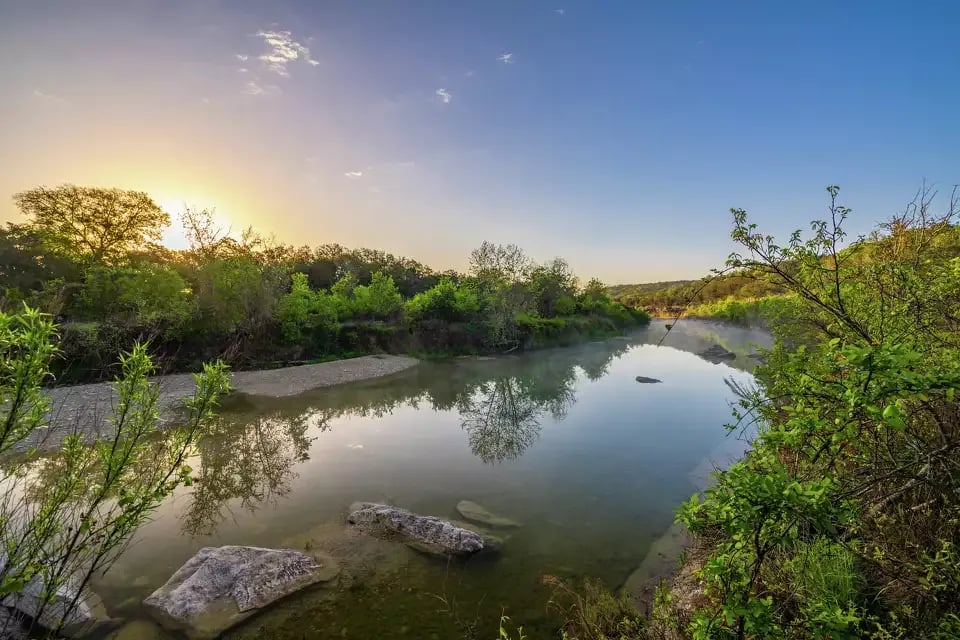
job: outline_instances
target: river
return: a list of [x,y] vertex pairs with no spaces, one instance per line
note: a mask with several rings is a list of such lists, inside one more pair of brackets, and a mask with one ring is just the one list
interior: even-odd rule
[[[529,639],[555,638],[556,619],[545,608],[552,589],[542,581],[546,574],[576,583],[590,575],[615,588],[622,585],[672,523],[675,507],[703,485],[711,464],[743,449],[743,443],[732,442],[722,426],[731,419],[729,380],[750,384],[753,344],[769,344],[764,333],[685,319],[657,346],[666,331],[661,320],[631,335],[578,346],[490,358],[468,358],[422,363],[398,374],[284,398],[233,397],[224,405],[217,432],[203,441],[193,465],[198,482],[168,498],[109,573],[93,585],[115,618],[145,618],[140,602],[201,547],[232,544],[324,550],[337,558],[343,568],[337,582],[295,594],[226,633],[226,638],[495,638],[501,611],[522,625]],[[423,555],[398,544],[346,534],[347,505],[359,500],[388,503],[423,514],[456,519],[455,504],[468,499],[523,525],[510,531],[500,553],[447,562]],[[739,355],[727,365],[708,362],[694,354],[716,342]],[[660,384],[639,384],[637,375],[661,379]]]

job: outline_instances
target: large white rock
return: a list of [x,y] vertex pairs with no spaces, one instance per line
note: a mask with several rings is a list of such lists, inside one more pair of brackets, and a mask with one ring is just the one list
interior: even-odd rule
[[266,606],[309,585],[329,580],[336,576],[339,570],[333,558],[318,554],[307,554],[294,550],[236,546],[205,547],[189,560],[162,586],[144,600],[144,604],[164,627],[184,631],[190,638],[212,638]]
[[363,532],[380,538],[400,540],[412,548],[435,555],[468,555],[481,551],[484,547],[483,537],[476,532],[459,527],[438,517],[418,515],[405,510],[383,504],[367,503],[354,503],[347,521]]

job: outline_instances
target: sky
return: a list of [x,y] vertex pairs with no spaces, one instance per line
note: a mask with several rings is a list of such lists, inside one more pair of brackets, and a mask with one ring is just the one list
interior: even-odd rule
[[[468,252],[484,240],[518,244],[539,261],[562,255],[582,277],[618,283],[697,277],[722,264],[730,250],[730,207],[746,208],[762,229],[784,235],[825,214],[827,184],[839,184],[843,202],[854,209],[850,231],[862,234],[906,204],[924,179],[946,193],[960,178],[960,37],[960,3],[953,0],[823,2],[680,0],[581,1],[273,0],[126,0],[114,2],[0,0],[0,221],[22,221],[10,195],[35,186],[68,183],[144,190],[174,215],[184,206],[215,207],[221,223],[237,231],[249,225],[288,244],[365,246],[412,257],[441,270],[466,268]],[[184,242],[174,228],[166,236],[172,247]]]

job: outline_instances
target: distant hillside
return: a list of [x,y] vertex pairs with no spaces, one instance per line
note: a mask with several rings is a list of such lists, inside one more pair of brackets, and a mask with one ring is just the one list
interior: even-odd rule
[[695,280],[677,280],[673,281],[667,281],[633,284],[621,284],[608,286],[607,289],[611,297],[618,298],[624,295],[647,294],[657,291],[688,285],[698,281]]
[[729,299],[738,300],[754,299],[783,292],[782,288],[747,273],[732,273],[726,275],[696,280],[686,280],[612,286],[608,288],[611,297],[625,305],[657,313],[667,313],[671,314],[689,306]]

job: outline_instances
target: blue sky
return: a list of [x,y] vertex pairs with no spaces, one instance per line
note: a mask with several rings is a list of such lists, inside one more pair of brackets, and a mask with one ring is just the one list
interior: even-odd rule
[[824,212],[826,184],[841,184],[843,201],[854,209],[853,230],[861,233],[905,204],[924,178],[946,192],[960,177],[960,129],[954,121],[960,90],[960,3],[946,0],[925,2],[638,2],[237,2],[25,2],[0,5],[1,128],[0,219],[19,219],[7,195],[38,184],[68,182],[144,189],[171,210],[184,203],[215,207],[224,223],[238,229],[249,224],[294,244],[337,242],[409,255],[438,268],[464,268],[468,251],[485,239],[519,244],[538,260],[564,255],[579,273],[612,283],[695,277],[720,264],[729,251],[729,207],[746,207],[763,227],[784,234]]

